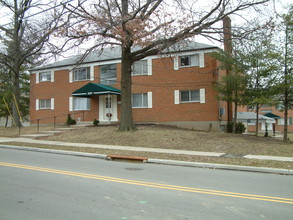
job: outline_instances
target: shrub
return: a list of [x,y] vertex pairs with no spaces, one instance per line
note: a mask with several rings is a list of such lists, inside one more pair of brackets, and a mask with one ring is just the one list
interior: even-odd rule
[[[236,124],[235,133],[240,134],[244,133],[246,128],[245,129],[245,125],[241,122],[237,122]],[[228,122],[227,125],[227,129],[226,129],[228,133],[232,133],[233,131],[233,124],[235,123],[231,122]]]
[[93,125],[98,126],[99,122],[99,120],[94,119],[93,124]]
[[70,114],[68,114],[67,117],[66,123],[64,123],[68,126],[71,125],[75,125],[76,123],[77,122],[73,119],[72,119]]

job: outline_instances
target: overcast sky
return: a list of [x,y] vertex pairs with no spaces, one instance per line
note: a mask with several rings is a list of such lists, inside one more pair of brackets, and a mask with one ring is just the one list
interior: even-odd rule
[[[250,9],[240,12],[236,15],[231,16],[232,22],[232,26],[235,26],[240,25],[246,23],[249,18],[249,22],[255,18],[261,18],[261,20],[266,21],[270,19],[270,17],[274,15],[274,11],[280,14],[285,13],[288,8],[288,6],[291,1],[289,0],[271,0],[270,2],[265,5],[259,6],[257,7],[258,11],[254,9]],[[11,11],[7,10],[3,7],[1,8],[0,9],[0,25],[8,24],[11,20],[12,16],[13,15]],[[202,43],[210,44],[222,47],[221,43],[204,38],[206,37],[197,36],[196,35],[195,40]],[[70,54],[81,52],[81,49],[77,49],[70,53]],[[35,2],[41,2],[45,3],[51,0],[43,0],[41,1],[32,1]],[[38,11],[36,8],[34,11],[30,12],[31,15],[37,13]],[[222,27],[222,24],[218,22],[217,27]],[[66,2],[71,0],[64,0],[61,2]],[[205,2],[209,2],[211,1],[207,1]],[[38,15],[38,17],[40,16],[42,15]],[[87,47],[86,45],[83,47]]]

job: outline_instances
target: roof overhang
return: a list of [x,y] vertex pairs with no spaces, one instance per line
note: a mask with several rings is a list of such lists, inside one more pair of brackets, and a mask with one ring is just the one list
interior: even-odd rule
[[119,95],[121,94],[121,90],[115,88],[110,86],[99,84],[93,83],[89,83],[84,86],[72,92],[72,96],[79,97],[88,97],[98,95],[109,95],[107,94],[115,95]]
[[264,116],[275,119],[280,119],[281,117],[272,113],[267,113],[265,114],[264,115]]

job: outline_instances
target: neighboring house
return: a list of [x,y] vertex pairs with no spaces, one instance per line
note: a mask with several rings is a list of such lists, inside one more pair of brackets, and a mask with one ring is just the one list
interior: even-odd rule
[[[263,105],[259,110],[259,114],[270,118],[275,120],[275,124],[270,125],[268,126],[268,130],[271,131],[275,130],[277,132],[283,132],[284,128],[284,111],[280,110],[274,106],[267,105]],[[289,110],[288,113],[288,132],[293,132],[293,125],[292,121],[293,115],[293,110]],[[255,112],[255,109],[250,107],[243,107],[239,109],[243,112],[249,111],[250,112]],[[255,131],[255,124],[250,123],[249,125],[248,123],[248,131]],[[259,131],[265,131],[265,123],[259,122]]]
[[[219,49],[214,46],[198,43],[190,43],[183,48],[175,50],[169,48],[167,53],[148,57],[133,64],[132,85],[132,95],[133,115],[135,123],[153,123],[173,125],[201,130],[215,130],[224,129],[227,119],[225,111],[226,103],[216,100],[217,93],[214,89],[214,84],[225,73],[218,68],[219,63],[211,54]],[[97,118],[101,123],[119,122],[121,101],[120,92],[121,70],[121,51],[119,47],[110,48],[89,54],[81,64],[77,65],[80,55],[68,59],[31,70],[30,113],[31,123],[61,123],[65,123],[68,112],[78,121],[92,121]]]
[[[257,115],[255,112],[238,112],[237,115],[237,122],[241,122],[245,125],[246,129],[246,132],[254,132],[256,128],[255,129],[256,125]],[[259,114],[258,117],[258,121],[260,129],[264,131],[267,129],[269,131],[273,131],[273,129],[275,125],[276,122],[275,119]]]

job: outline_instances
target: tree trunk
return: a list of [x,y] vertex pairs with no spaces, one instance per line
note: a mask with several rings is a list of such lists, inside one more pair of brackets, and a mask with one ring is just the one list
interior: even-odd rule
[[[284,109],[285,107],[284,114],[284,128],[283,141],[286,142],[288,141],[288,134],[287,136],[288,130],[288,104],[289,103],[285,102],[285,106]],[[288,97],[288,94],[287,95]]]
[[[231,55],[232,55],[232,45],[231,28],[231,20],[229,16],[225,16],[223,20],[222,19],[223,25],[224,45],[224,51],[225,51]],[[227,113],[228,119],[227,117],[228,122],[232,122],[233,116],[233,111],[232,102],[228,101],[227,102]],[[229,75],[231,67],[230,67],[226,69],[226,75]]]
[[[14,23],[13,44],[13,48],[12,52],[13,56],[14,57],[12,66],[13,70],[12,73],[13,89],[13,93],[15,97],[15,101],[13,97],[12,114],[17,127],[21,126],[20,122],[20,118],[18,113],[18,109],[20,96],[20,72],[21,64],[20,59],[21,61],[21,55],[20,36],[22,21],[23,23],[21,16],[23,15],[15,12],[14,17]],[[15,11],[19,10],[18,8],[17,1],[14,2],[14,7]]]
[[6,129],[8,125],[9,115],[7,112],[6,117],[5,127]]
[[256,104],[256,126],[255,135],[258,136],[258,129],[259,125],[258,127],[259,119],[259,104]]
[[121,48],[122,52],[121,57],[121,115],[119,131],[133,131],[137,130],[137,129],[133,121],[132,110],[132,103],[131,99],[132,91],[131,93],[132,79],[131,77],[133,60],[132,58],[131,49],[133,42],[131,38],[131,34],[130,34],[126,24],[128,20],[128,10],[129,4],[128,0],[122,0],[122,29],[125,35],[125,37],[122,42]]
[[21,125],[20,119],[18,111],[19,106],[20,92],[19,71],[17,75],[17,73],[14,73],[13,84],[13,94],[15,95],[16,103],[13,97],[12,113],[13,117],[13,118],[15,122],[17,127],[20,127]]
[[285,58],[284,71],[284,128],[283,141],[286,142],[288,141],[288,135],[287,137],[288,129],[288,110],[289,106],[288,89],[288,69],[287,65],[288,53],[288,25],[286,26],[285,35],[285,55],[284,60]]
[[236,129],[237,117],[237,111],[238,103],[239,102],[235,101],[234,115],[233,122],[233,133],[236,133]]
[[122,47],[122,57],[121,78],[121,92],[122,90],[121,97],[121,114],[119,131],[133,131],[137,130],[137,129],[133,121],[132,109],[131,94],[132,94],[131,89],[132,82],[131,75],[132,69],[131,69],[133,62],[131,58],[131,52],[130,47],[128,48]]

